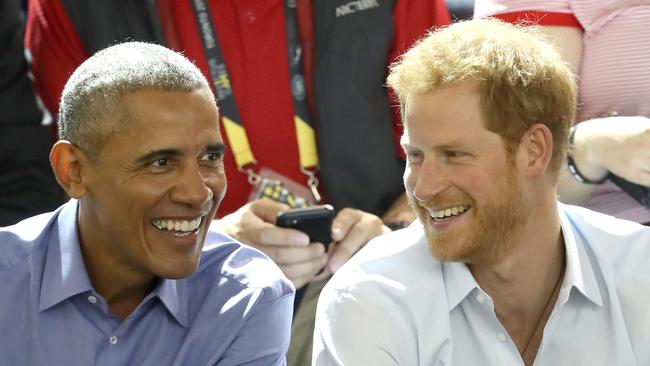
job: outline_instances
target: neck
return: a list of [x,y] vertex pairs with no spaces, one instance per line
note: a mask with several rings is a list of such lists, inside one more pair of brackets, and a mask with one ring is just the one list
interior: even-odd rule
[[537,207],[535,212],[540,213],[531,217],[526,226],[511,238],[517,243],[511,253],[494,265],[477,263],[467,265],[472,274],[483,290],[487,292],[493,300],[496,315],[508,332],[523,356],[530,358],[526,351],[533,347],[531,364],[540,342],[534,342],[536,337],[540,341],[544,326],[555,303],[564,268],[564,247],[556,204],[545,207]]
[[117,268],[105,263],[99,263],[94,259],[100,257],[91,250],[82,246],[82,249],[87,272],[94,289],[106,300],[109,310],[117,317],[122,320],[132,313],[141,302],[147,294],[153,290],[159,281],[157,277],[145,275],[141,273],[128,273],[117,270]]
[[95,291],[101,295],[106,301],[110,311],[121,320],[125,319],[141,302],[145,296],[153,290],[159,281],[158,277],[144,271],[139,271],[117,259],[110,249],[110,243],[84,240],[84,238],[91,238],[91,235],[84,235],[84,225],[80,219],[79,231],[82,254],[87,273]]

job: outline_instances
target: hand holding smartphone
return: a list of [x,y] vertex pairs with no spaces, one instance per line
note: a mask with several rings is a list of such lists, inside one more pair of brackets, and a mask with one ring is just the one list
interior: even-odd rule
[[317,242],[321,243],[327,247],[331,241],[331,227],[334,216],[334,208],[330,205],[318,205],[308,207],[291,209],[279,213],[276,219],[276,225],[280,227],[291,228],[296,229],[303,232],[309,236],[311,242]]

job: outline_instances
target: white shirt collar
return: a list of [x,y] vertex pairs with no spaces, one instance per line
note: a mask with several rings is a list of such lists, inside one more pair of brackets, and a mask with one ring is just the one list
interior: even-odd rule
[[558,202],[562,234],[564,239],[566,254],[566,266],[565,275],[556,306],[561,306],[568,301],[570,290],[574,287],[588,299],[597,305],[602,306],[603,302],[591,259],[586,250],[584,240],[574,229],[573,224],[564,211],[564,205]]

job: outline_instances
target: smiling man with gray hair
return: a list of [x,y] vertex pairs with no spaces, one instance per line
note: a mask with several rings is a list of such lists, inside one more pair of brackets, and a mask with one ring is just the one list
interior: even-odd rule
[[264,255],[208,228],[227,187],[223,163],[224,147],[218,124],[218,111],[211,89],[199,69],[181,55],[159,45],[131,42],[106,48],[88,59],[72,75],[64,88],[58,117],[60,139],[53,147],[50,158],[57,180],[72,199],[54,212],[27,219],[13,226],[0,229],[0,323],[0,365],[284,365],[289,339],[294,289],[276,265]]

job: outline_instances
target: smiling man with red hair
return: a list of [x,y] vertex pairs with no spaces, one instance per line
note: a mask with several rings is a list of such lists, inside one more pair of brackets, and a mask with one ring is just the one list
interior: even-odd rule
[[319,296],[314,344],[314,365],[605,365],[646,364],[650,362],[648,293],[650,273],[645,262],[650,254],[650,228],[557,202],[558,176],[566,155],[569,128],[575,115],[576,89],[574,77],[557,52],[535,30],[491,20],[472,20],[430,33],[393,65],[387,82],[398,94],[405,124],[401,142],[408,158],[404,178],[406,192],[419,220],[406,229],[375,239],[337,273]]

